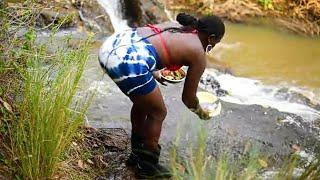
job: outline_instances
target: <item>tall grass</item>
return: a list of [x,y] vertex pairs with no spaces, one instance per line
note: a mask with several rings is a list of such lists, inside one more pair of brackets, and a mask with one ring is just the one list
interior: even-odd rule
[[[89,103],[88,98],[76,98],[76,93],[89,53],[89,40],[79,42],[79,46],[73,49],[67,48],[59,48],[54,53],[50,53],[52,47],[35,43],[37,35],[35,26],[35,18],[39,9],[34,9],[34,7],[40,8],[32,1],[26,1],[23,6],[16,8],[18,9],[1,8],[1,12],[3,21],[1,19],[1,30],[3,30],[1,37],[2,44],[0,49],[2,62],[0,77],[10,78],[5,83],[15,83],[18,91],[14,91],[14,101],[11,105],[13,108],[14,113],[2,117],[8,117],[6,128],[6,133],[3,137],[5,141],[5,148],[1,147],[1,151],[6,150],[6,161],[11,160],[10,171],[14,172],[14,176],[19,179],[50,179],[56,171],[61,158],[84,119],[84,114],[88,107]],[[58,24],[53,27],[47,27],[50,31],[57,32],[61,24]],[[5,84],[4,91],[9,91],[11,86]],[[9,73],[17,78],[12,78],[6,74]],[[24,32],[22,37],[20,32]]]
[[215,158],[211,155],[207,155],[206,150],[206,143],[208,135],[207,135],[204,127],[200,126],[198,128],[198,134],[196,142],[189,147],[188,153],[188,157],[181,159],[177,151],[178,141],[175,142],[175,147],[171,149],[170,158],[170,162],[174,177],[173,179],[182,180],[186,179],[199,180],[208,180],[243,179],[251,179],[256,176],[258,172],[262,167],[259,163],[260,157],[257,148],[255,148],[249,152],[247,157],[243,157],[243,158],[237,161],[231,161],[226,154],[219,156],[219,158]]
[[[183,180],[187,179],[194,180],[222,180],[235,179],[240,180],[259,179],[263,179],[263,172],[271,172],[271,174],[264,178],[273,179],[297,179],[301,180],[308,179],[320,179],[320,156],[309,163],[309,165],[305,166],[305,162],[301,162],[302,165],[299,164],[299,155],[295,154],[290,155],[280,168],[276,169],[275,167],[269,167],[267,157],[260,152],[258,146],[254,146],[250,143],[247,144],[241,157],[234,159],[229,158],[230,154],[227,153],[214,157],[206,153],[206,147],[207,135],[204,127],[199,126],[197,139],[195,143],[190,146],[186,157],[180,157],[177,148],[179,145],[179,135],[177,135],[177,139],[174,143],[174,147],[171,149],[170,156],[170,166],[173,173],[174,174],[173,179],[178,180]],[[294,171],[299,167],[305,170],[300,174],[298,174]]]
[[18,116],[13,133],[13,148],[21,166],[19,166],[22,177],[33,179],[41,179],[51,177],[59,161],[59,157],[71,140],[72,136],[83,121],[84,112],[86,111],[87,103],[83,106],[82,102],[73,104],[74,96],[88,56],[87,46],[83,45],[80,49],[74,51],[58,52],[52,60],[58,62],[55,66],[49,69],[43,68],[41,55],[36,52],[27,62],[27,70],[24,76],[24,85],[23,100],[19,108],[20,115]]

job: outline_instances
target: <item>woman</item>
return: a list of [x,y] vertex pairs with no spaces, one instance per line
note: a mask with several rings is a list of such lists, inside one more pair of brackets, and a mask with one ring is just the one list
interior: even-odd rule
[[187,76],[184,85],[182,96],[182,101],[189,109],[197,114],[200,118],[205,119],[210,118],[207,112],[200,108],[196,93],[200,78],[203,73],[206,66],[205,52],[209,51],[220,41],[224,34],[225,28],[221,19],[216,16],[209,16],[198,19],[186,14],[182,13],[177,16],[178,23],[172,22],[146,26],[128,30],[111,36],[102,46],[99,55],[100,64],[121,90],[125,94],[130,98],[133,103],[131,110],[132,133],[131,137],[132,153],[127,161],[127,165],[137,167],[137,176],[143,178],[151,178],[170,177],[170,172],[158,163],[161,148],[158,143],[161,132],[162,123],[166,116],[167,112],[160,90],[155,80],[165,85],[163,79],[160,78],[158,70],[165,67],[171,70],[176,70],[183,66],[188,66]]

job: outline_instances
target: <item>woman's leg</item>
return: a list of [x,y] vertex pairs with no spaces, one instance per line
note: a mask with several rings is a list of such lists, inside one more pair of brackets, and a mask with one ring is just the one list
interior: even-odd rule
[[171,177],[171,173],[168,169],[163,166],[159,164],[159,159],[161,148],[158,142],[160,137],[163,120],[165,119],[167,113],[166,108],[158,85],[152,92],[146,95],[140,96],[136,96],[132,98],[134,104],[138,106],[138,109],[143,109],[147,116],[146,120],[144,121],[143,128],[140,130],[144,132],[144,136],[143,145],[135,152],[137,159],[137,169],[138,167],[137,176],[140,178],[167,178]]
[[[144,132],[144,139],[145,137],[144,143],[148,149],[152,150],[156,150],[158,147],[158,142],[160,137],[163,120],[165,119],[167,113],[165,105],[158,85],[152,92],[146,95],[130,97],[134,104],[133,107],[132,112],[134,119],[132,119],[133,123],[134,131],[140,132]],[[141,119],[145,118],[143,114],[147,114],[146,118],[143,124]],[[138,121],[137,118],[141,118]]]
[[137,103],[133,103],[133,105],[131,109],[131,118],[132,130],[132,134],[136,135],[140,137],[143,137],[144,133],[144,124],[147,117],[147,114],[144,109],[140,107]]

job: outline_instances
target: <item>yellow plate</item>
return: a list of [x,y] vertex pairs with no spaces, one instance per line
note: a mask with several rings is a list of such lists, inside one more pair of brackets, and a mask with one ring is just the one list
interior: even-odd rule
[[221,104],[218,98],[218,97],[211,93],[207,92],[199,92],[196,94],[199,100],[199,103],[202,108],[208,111],[209,111],[209,116],[212,117],[219,115],[221,111]]
[[218,100],[217,96],[214,95],[214,94],[207,92],[197,92],[197,94],[196,94],[199,100],[199,103],[214,103]]

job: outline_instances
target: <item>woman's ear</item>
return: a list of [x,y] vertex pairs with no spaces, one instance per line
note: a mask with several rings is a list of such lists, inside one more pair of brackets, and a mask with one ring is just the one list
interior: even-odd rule
[[208,38],[209,43],[212,44],[216,42],[216,35],[215,34],[211,34]]

